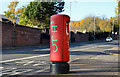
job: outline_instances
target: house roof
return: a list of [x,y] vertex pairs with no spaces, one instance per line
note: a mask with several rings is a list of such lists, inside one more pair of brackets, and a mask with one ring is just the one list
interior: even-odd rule
[[78,26],[71,26],[71,31],[75,32],[80,30],[80,27]]

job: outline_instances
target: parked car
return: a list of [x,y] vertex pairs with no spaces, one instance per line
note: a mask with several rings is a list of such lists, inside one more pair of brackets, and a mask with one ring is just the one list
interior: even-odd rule
[[107,36],[106,41],[109,42],[113,41],[112,37],[108,37]]

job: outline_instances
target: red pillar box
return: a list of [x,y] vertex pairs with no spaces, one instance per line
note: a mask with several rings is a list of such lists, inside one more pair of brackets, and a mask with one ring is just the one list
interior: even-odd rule
[[64,73],[68,73],[69,69],[69,64],[67,63],[69,60],[69,27],[70,17],[68,15],[64,15],[59,14],[51,16],[50,21],[50,61],[52,62],[50,66],[50,69],[52,73],[59,74]]

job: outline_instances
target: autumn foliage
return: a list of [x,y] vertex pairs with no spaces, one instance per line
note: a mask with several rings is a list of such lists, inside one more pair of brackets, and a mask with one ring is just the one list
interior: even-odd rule
[[[85,30],[88,32],[94,32],[95,29],[95,32],[111,32],[113,29],[113,25],[114,27],[115,25],[115,29],[117,27],[116,20],[115,22],[115,17],[108,19],[102,18],[102,19],[98,17],[88,17],[87,17],[79,21],[71,21],[71,26],[75,27],[73,26],[79,26],[80,28],[79,32],[80,31],[81,32]],[[113,19],[114,21],[114,25],[113,24]],[[93,19],[95,18],[95,20]]]
[[24,10],[24,8],[22,8],[16,9],[17,6],[19,2],[16,0],[15,0],[11,2],[9,6],[8,4],[8,10],[6,11],[4,11],[6,17],[11,20],[12,23],[15,24],[16,18],[17,17],[19,17],[22,13]]

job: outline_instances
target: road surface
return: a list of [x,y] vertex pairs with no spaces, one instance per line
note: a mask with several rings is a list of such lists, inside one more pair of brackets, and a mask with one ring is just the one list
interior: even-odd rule
[[[69,60],[70,68],[70,73],[68,74],[74,75],[78,74],[79,75],[102,75],[118,75],[118,55],[105,55],[100,53],[104,51],[117,46],[118,41],[116,40],[112,42],[99,41],[89,42],[76,43],[72,43],[70,46],[70,62]],[[50,74],[49,70],[50,60],[50,50],[49,46],[42,47],[36,46],[37,47],[27,48],[17,49],[7,50],[3,50],[2,53],[2,61],[0,62],[2,66],[0,68],[2,72],[2,75],[37,75]]]

